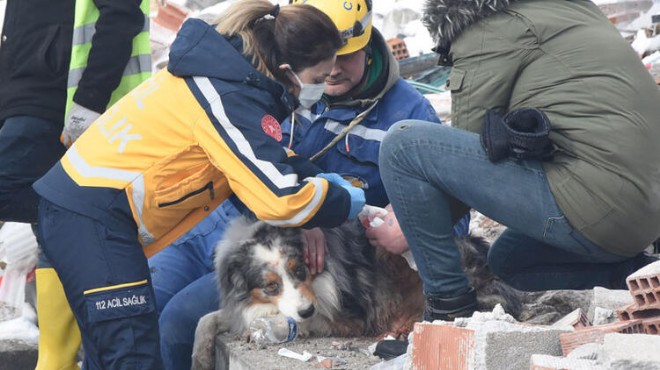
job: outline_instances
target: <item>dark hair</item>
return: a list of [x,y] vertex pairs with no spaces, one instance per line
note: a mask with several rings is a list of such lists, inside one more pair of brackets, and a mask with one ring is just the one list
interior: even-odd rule
[[251,58],[257,69],[268,76],[289,85],[290,81],[278,66],[289,63],[294,73],[333,57],[342,45],[341,37],[333,21],[324,13],[313,6],[305,5],[287,5],[280,8],[267,0],[239,0],[228,7],[218,19],[216,30],[223,35],[232,36],[237,35],[242,38],[244,53]]

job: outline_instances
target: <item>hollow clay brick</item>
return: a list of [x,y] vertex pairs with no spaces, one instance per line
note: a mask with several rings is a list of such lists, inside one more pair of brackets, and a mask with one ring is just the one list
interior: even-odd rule
[[415,324],[413,334],[412,363],[412,368],[416,370],[467,370],[474,346],[474,331],[470,329],[462,328],[449,325],[441,325],[423,322]]

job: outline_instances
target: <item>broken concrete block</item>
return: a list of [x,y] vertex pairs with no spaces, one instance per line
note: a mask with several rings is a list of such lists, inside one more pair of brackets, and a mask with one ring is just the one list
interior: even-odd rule
[[632,321],[621,321],[609,324],[585,328],[574,331],[575,332],[564,333],[560,335],[560,339],[562,351],[565,357],[577,347],[587,343],[602,343],[604,336],[609,333],[643,333],[643,329],[641,320],[634,320]]
[[603,342],[602,351],[599,357],[599,362],[603,362],[604,368],[613,370],[634,369],[638,370],[647,369],[660,369],[660,351],[657,350],[660,348],[660,336],[641,334],[626,334],[612,333],[605,336]]
[[530,370],[602,370],[602,368],[595,360],[577,359],[535,354],[531,358],[531,363]]
[[34,369],[37,362],[37,345],[32,343],[28,343],[18,340],[2,340],[0,343],[0,370]]
[[593,326],[601,325],[611,323],[619,320],[615,311],[615,310],[598,307],[595,307],[592,323]]
[[567,358],[578,359],[597,360],[601,349],[602,344],[596,343],[586,343],[588,344],[581,345],[572,350],[566,357]]
[[559,334],[568,332],[572,328],[555,328],[514,324],[498,321],[489,321],[482,323],[472,323],[467,327],[475,329],[474,369],[481,370],[491,369],[524,370],[529,369],[531,356],[535,354],[544,354],[558,356],[562,354],[559,339]]
[[594,322],[595,309],[598,307],[605,309],[615,310],[619,308],[634,303],[629,291],[625,290],[612,290],[600,287],[595,287],[593,290],[593,298],[587,312],[587,316],[592,323]]

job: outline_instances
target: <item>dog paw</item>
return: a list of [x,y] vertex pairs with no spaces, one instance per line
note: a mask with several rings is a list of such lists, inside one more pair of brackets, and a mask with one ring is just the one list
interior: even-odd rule
[[196,329],[192,357],[192,366],[191,370],[213,370],[215,362],[215,339],[218,332],[218,322],[219,310],[208,314],[201,318]]

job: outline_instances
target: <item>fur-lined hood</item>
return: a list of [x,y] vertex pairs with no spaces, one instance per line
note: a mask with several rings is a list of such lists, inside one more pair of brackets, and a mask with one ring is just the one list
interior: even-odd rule
[[490,15],[506,9],[513,0],[426,0],[422,21],[434,38],[437,44],[440,49],[447,49],[453,40],[460,35],[462,31],[474,23]]

